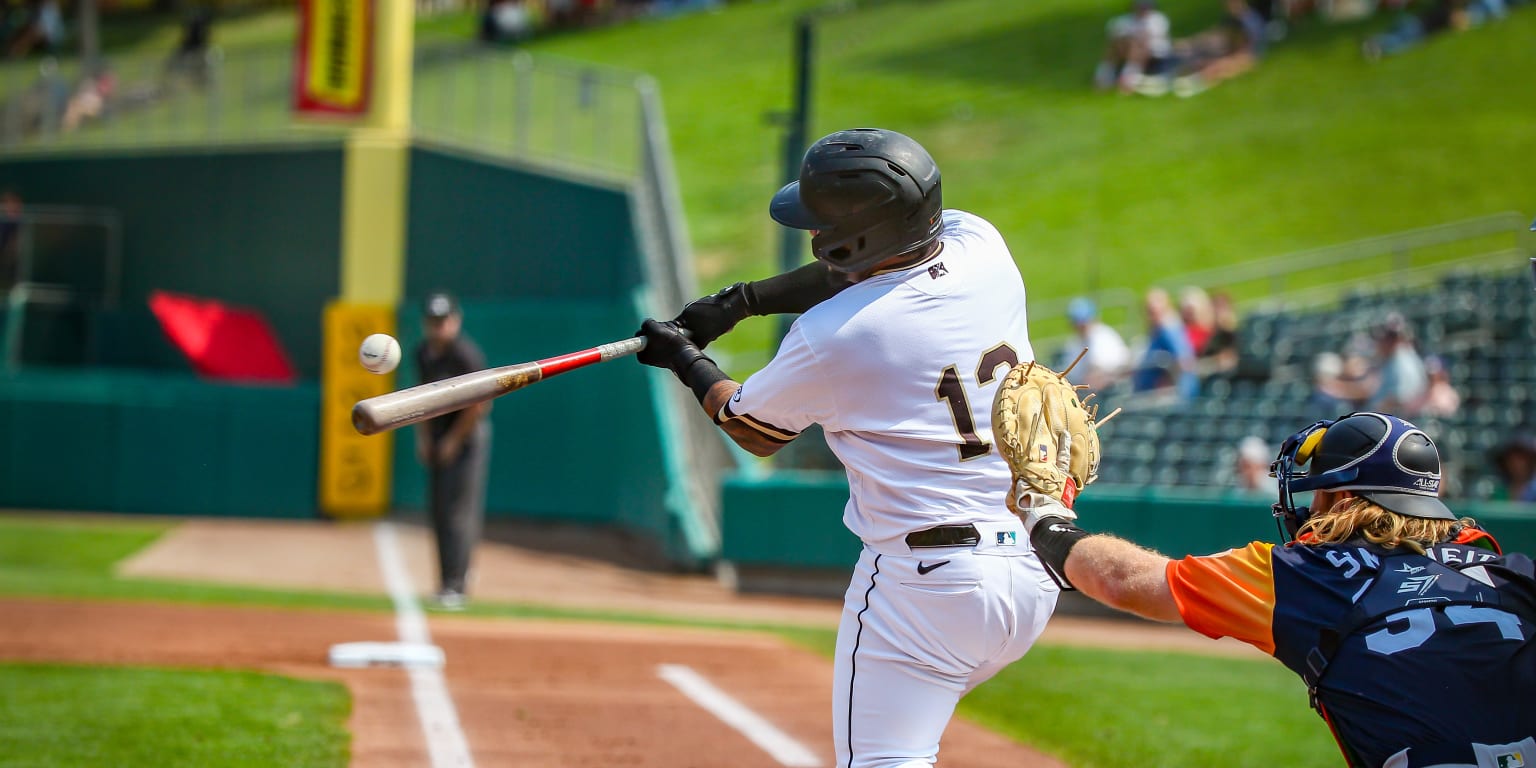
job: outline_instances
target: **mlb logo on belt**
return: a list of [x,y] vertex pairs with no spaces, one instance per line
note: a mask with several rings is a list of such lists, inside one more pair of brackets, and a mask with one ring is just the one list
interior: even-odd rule
[[1497,764],[1498,768],[1524,768],[1527,764],[1523,757],[1523,753],[1519,752],[1508,753],[1497,755]]
[[1017,542],[1017,531],[1001,531],[996,533],[996,544],[999,546],[1014,546]]

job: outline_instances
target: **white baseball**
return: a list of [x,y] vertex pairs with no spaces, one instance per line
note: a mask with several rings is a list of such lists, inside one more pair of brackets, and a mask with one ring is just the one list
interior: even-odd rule
[[369,371],[378,374],[385,374],[394,370],[401,360],[401,349],[397,340],[392,336],[380,333],[371,335],[364,339],[359,350],[359,358],[362,366]]

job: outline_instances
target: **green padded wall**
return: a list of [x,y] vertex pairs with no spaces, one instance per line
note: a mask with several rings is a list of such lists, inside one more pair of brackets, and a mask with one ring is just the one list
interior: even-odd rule
[[[739,564],[795,568],[822,568],[852,564],[861,544],[842,526],[841,515],[849,491],[844,472],[774,472],[760,477],[735,475],[724,482],[721,559]],[[1076,502],[1082,527],[1091,531],[1116,534],[1173,557],[1213,553],[1256,540],[1278,541],[1278,531],[1270,511],[1272,495],[1244,495],[1219,489],[1147,489],[1096,484]],[[1508,550],[1536,553],[1536,505],[1451,501],[1452,510],[1480,520]]]
[[65,509],[177,514],[303,517],[315,515],[318,409],[318,388],[312,384],[279,388],[210,384],[183,375],[94,370],[90,371],[28,371],[14,377],[0,377],[0,507]]
[[101,322],[103,337],[91,349],[99,363],[118,366],[188,369],[177,353],[161,337],[144,304],[151,289],[192,293],[252,307],[265,313],[302,375],[313,379],[319,372],[321,307],[338,292],[342,153],[338,146],[165,151],[132,155],[103,154],[6,159],[0,162],[0,185],[17,190],[26,204],[100,207],[118,210],[123,226],[122,310]]
[[409,219],[405,295],[418,298],[437,288],[452,290],[464,298],[511,298],[595,299],[626,303],[641,280],[640,255],[634,238],[628,192],[527,171],[507,163],[418,146],[411,151]]

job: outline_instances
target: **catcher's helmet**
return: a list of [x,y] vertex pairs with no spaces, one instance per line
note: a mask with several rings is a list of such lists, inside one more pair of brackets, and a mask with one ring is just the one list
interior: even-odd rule
[[1319,421],[1285,440],[1271,473],[1278,478],[1279,500],[1274,513],[1283,525],[1283,532],[1293,537],[1310,514],[1308,508],[1295,506],[1292,497],[1294,493],[1318,490],[1340,491],[1348,490],[1397,514],[1419,518],[1453,520],[1458,518],[1438,498],[1442,479],[1439,453],[1434,443],[1420,428],[1398,417],[1374,412],[1355,412],[1333,421]]
[[769,215],[784,226],[813,231],[812,248],[814,255],[838,271],[852,273],[868,270],[889,258],[927,246],[937,240],[941,227],[940,172],[932,157],[916,141],[897,132],[879,129],[855,129],[836,132],[817,141],[805,154],[798,180],[785,186],[772,198]]

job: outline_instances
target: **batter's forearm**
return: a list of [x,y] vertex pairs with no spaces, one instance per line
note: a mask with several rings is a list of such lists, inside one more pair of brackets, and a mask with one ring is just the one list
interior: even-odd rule
[[1166,577],[1167,558],[1122,539],[1107,535],[1093,535],[1082,539],[1073,546],[1065,564],[1065,575],[1078,590],[1101,603],[1154,620],[1178,623],[1181,619]]
[[726,404],[740,388],[740,383],[727,379],[715,382],[701,400],[701,405],[704,410],[736,444],[756,456],[765,457],[773,455],[783,447],[785,443],[774,440],[744,424],[734,420],[719,422],[719,415]]

